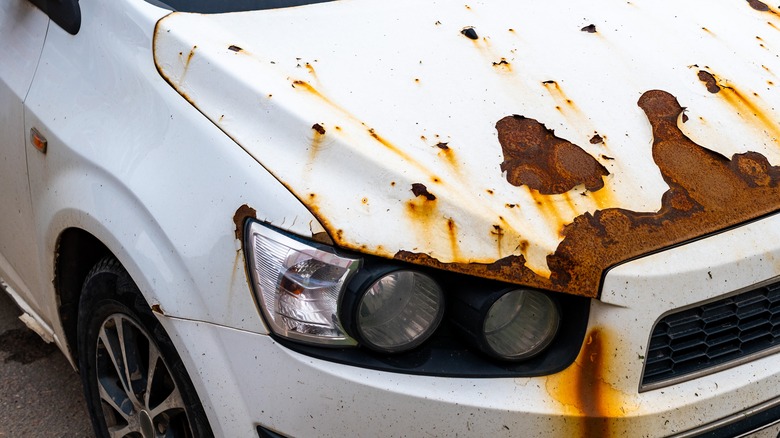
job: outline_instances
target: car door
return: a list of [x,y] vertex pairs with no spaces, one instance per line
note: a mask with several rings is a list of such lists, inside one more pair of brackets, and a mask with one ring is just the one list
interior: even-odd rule
[[27,172],[26,148],[30,147],[24,127],[24,100],[32,82],[40,56],[49,24],[48,16],[28,0],[2,0],[0,4],[0,216],[0,276],[17,292],[16,299],[20,298],[36,311],[37,306],[30,292],[40,287],[42,279],[39,278],[38,261],[32,217],[32,210]]

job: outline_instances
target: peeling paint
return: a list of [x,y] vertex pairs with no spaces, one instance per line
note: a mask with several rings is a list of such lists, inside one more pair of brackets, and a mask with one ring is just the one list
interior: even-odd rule
[[244,241],[244,225],[247,218],[257,219],[257,213],[255,209],[244,204],[238,208],[234,215],[233,220],[235,227],[235,238],[242,242]]
[[506,178],[509,183],[516,186],[525,185],[544,194],[561,194],[581,184],[591,191],[600,190],[604,185],[603,176],[610,175],[608,171],[584,150],[570,142],[555,136],[554,132],[535,120],[515,115],[505,117],[496,124],[499,139],[504,155],[504,161],[501,165],[501,170],[506,172]]

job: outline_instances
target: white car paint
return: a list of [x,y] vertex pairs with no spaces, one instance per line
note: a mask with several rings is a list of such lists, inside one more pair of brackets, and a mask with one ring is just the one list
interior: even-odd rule
[[[671,87],[704,118],[731,128],[724,133],[694,121],[685,128],[700,142],[728,155],[754,147],[777,164],[778,152],[769,133],[757,133],[738,116],[715,104],[689,69],[675,67],[667,78],[633,64],[619,64],[578,29],[596,19],[574,5],[555,10],[535,3],[512,39],[556,30],[542,26],[544,16],[572,31],[571,39],[552,37],[515,62],[509,35],[510,15],[486,16],[507,3],[418,6],[408,18],[439,48],[431,70],[417,70],[422,49],[394,18],[410,4],[348,1],[280,10],[210,16],[176,14],[138,0],[80,0],[83,25],[75,37],[65,32],[24,0],[8,0],[0,6],[0,138],[5,155],[0,163],[0,200],[7,211],[0,226],[0,276],[13,286],[15,297],[69,355],[53,282],[56,245],[62,229],[83,228],[103,242],[127,268],[178,348],[218,437],[253,436],[258,424],[291,436],[394,436],[428,434],[440,436],[592,436],[591,416],[613,436],[664,436],[694,429],[778,398],[780,372],[775,355],[664,388],[639,392],[643,358],[652,326],[664,313],[758,284],[780,276],[779,215],[615,267],[605,277],[600,300],[592,300],[588,335],[577,362],[558,374],[532,378],[471,379],[416,376],[370,370],[313,359],[279,346],[267,333],[247,283],[244,257],[232,217],[241,204],[256,208],[258,219],[307,238],[325,229],[296,196],[314,187],[328,198],[319,214],[341,228],[350,241],[381,245],[378,237],[399,239],[385,251],[416,246],[448,259],[450,250],[407,230],[413,224],[398,219],[397,202],[408,197],[408,186],[430,170],[447,181],[445,192],[461,193],[466,186],[494,190],[499,203],[529,201],[528,189],[507,187],[497,167],[501,156],[490,133],[498,117],[530,110],[561,135],[596,153],[588,141],[596,125],[616,158],[608,184],[612,194],[602,206],[590,196],[576,202],[568,216],[613,205],[653,211],[666,187],[651,162],[628,146],[651,142],[645,121],[634,105],[639,93],[654,78]],[[499,95],[491,112],[459,120],[460,110],[487,98],[464,93],[496,60],[506,56],[519,70],[490,77],[481,88],[507,90],[506,80],[525,73],[532,84],[548,79],[543,69],[550,68],[589,117],[573,120],[555,111],[546,92]],[[359,119],[396,144],[412,145],[403,153],[420,162],[438,154],[435,134],[452,144],[490,144],[490,152],[457,148],[461,163],[475,163],[461,179],[444,165],[423,171],[382,150],[352,147],[370,139]],[[339,28],[333,22],[350,23],[368,33],[378,27],[393,38],[381,39],[400,60],[370,58],[368,45],[355,47],[354,35],[333,33],[330,47],[319,31]],[[646,40],[619,39],[618,53],[638,53],[651,40],[664,40],[670,49],[680,41],[700,41],[689,27],[643,25]],[[762,52],[739,39],[749,60],[743,65],[703,42],[703,58],[713,66],[722,59],[725,76],[753,81]],[[722,37],[756,20],[756,13],[745,6],[729,16],[736,20],[718,27],[717,13],[699,3],[680,8]],[[559,241],[539,214],[510,218],[540,237],[535,267],[544,272],[544,257]],[[301,61],[311,63],[319,80],[345,110],[339,113],[298,93],[289,80],[316,81]],[[345,139],[322,144],[315,162],[307,164],[313,122],[346,130]],[[493,206],[482,193],[453,202],[449,214],[473,215],[475,224]],[[600,19],[640,26],[648,17],[621,3]],[[475,260],[491,260],[515,250],[508,247],[493,255],[476,240],[462,240],[460,247]],[[493,38],[488,54],[458,34],[466,24]],[[447,117],[415,130],[407,105]],[[157,32],[173,32],[157,46],[160,70],[196,104],[187,101],[158,73],[152,53],[157,22]],[[384,193],[377,181],[388,176],[381,168],[400,169],[398,192]],[[35,126],[50,142],[45,156],[30,146],[26,134]],[[346,73],[363,68],[361,75],[398,86],[379,89]],[[612,88],[577,85],[580,74],[600,78]],[[402,91],[417,87],[416,75],[426,90],[410,101]],[[355,211],[370,212],[371,222],[353,221]],[[657,16],[668,3],[643,4]],[[447,76],[448,68],[463,67],[466,77]],[[183,67],[193,45],[198,45],[185,76]],[[327,170],[342,163],[346,169],[335,178]],[[249,53],[245,58],[226,47],[235,44]],[[468,49],[455,48],[444,42],[453,37]],[[436,81],[442,76],[457,79],[452,85]],[[593,55],[615,69],[591,63]],[[430,101],[448,92],[454,100]],[[383,107],[371,106],[378,100],[396,103]],[[567,53],[559,58],[543,56],[546,52]],[[599,24],[600,33],[619,32]],[[356,184],[367,193],[346,191]],[[582,52],[567,51],[575,41]],[[489,129],[469,130],[477,122]],[[274,94],[269,103],[256,97]],[[331,184],[314,185],[322,177]],[[356,111],[359,120],[344,115]]]

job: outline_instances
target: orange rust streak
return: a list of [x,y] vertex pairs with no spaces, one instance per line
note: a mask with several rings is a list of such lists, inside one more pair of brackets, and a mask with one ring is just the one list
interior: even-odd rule
[[[722,95],[723,98],[743,116],[751,117],[761,124],[763,127],[773,135],[776,142],[780,142],[780,127],[777,123],[775,118],[769,114],[755,101],[739,91],[735,86],[732,85],[724,87],[718,95]],[[754,92],[754,97],[759,97]]]
[[546,383],[546,390],[553,398],[564,406],[566,415],[573,417],[574,424],[568,436],[597,437],[611,436],[612,418],[622,418],[627,396],[607,383],[605,377],[609,371],[608,356],[609,339],[604,328],[594,328],[587,335],[579,355],[575,362],[564,371],[548,377]]
[[566,222],[556,207],[556,201],[552,197],[541,194],[537,191],[532,189],[529,191],[539,211],[545,218],[547,223],[560,235],[561,232]]
[[[366,125],[342,107],[333,102],[331,99],[321,93],[305,81],[295,80],[292,85],[297,89],[301,89],[315,96],[361,126],[365,127]],[[403,151],[379,134],[372,128],[367,128],[367,131],[371,137],[401,158],[411,164],[424,173],[428,173],[428,168]],[[341,128],[336,129],[341,130]]]
[[450,242],[450,245],[452,253],[452,257],[455,261],[461,259],[459,247],[459,242],[457,234],[457,227],[455,221],[451,218],[447,218],[447,231]]

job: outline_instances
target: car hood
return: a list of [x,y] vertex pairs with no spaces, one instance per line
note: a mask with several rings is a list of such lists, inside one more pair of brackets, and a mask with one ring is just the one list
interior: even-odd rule
[[175,89],[280,180],[315,214],[335,244],[365,253],[556,291],[596,297],[604,271],[617,263],[768,214],[779,208],[780,135],[776,71],[780,73],[780,19],[774,10],[755,0],[717,4],[705,1],[588,2],[493,0],[484,3],[354,0],[283,9],[212,15],[174,13],[159,21],[153,46],[159,72]]

